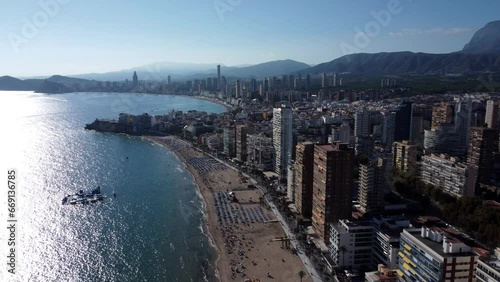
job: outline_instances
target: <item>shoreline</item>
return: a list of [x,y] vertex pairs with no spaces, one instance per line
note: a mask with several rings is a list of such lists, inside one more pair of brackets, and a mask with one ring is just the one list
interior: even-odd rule
[[[214,236],[211,231],[208,224],[209,220],[209,216],[207,208],[208,204],[205,198],[202,193],[201,188],[199,184],[198,179],[195,174],[195,169],[190,165],[188,163],[184,156],[176,150],[167,144],[158,140],[152,136],[142,136],[144,139],[159,145],[167,149],[174,154],[179,161],[183,164],[189,174],[192,178],[192,182],[196,188],[196,193],[199,197],[203,205],[202,209],[203,213],[202,219],[203,233],[207,236],[209,243],[216,253],[216,257],[213,263],[215,268],[214,269],[215,278],[219,281],[222,281],[221,276],[219,269],[218,263],[220,259],[221,255],[221,251],[217,245],[215,241]],[[178,138],[172,136],[170,138]]]
[[[45,93],[32,91],[32,92],[37,94],[54,95],[60,95],[76,93],[76,94],[85,93],[104,93],[125,94],[133,94],[138,95],[136,94],[155,95],[177,96],[187,97],[195,99],[203,100],[217,104],[222,106],[225,107],[227,113],[228,112],[236,109],[237,108],[233,106],[222,101],[218,99],[213,99],[208,97],[200,96],[176,94],[159,93],[145,92],[105,92],[101,91],[93,92],[78,92],[56,93]],[[21,92],[25,92],[23,91],[18,91]]]
[[191,97],[195,99],[203,100],[218,104],[225,107],[227,112],[230,111],[232,111],[236,109],[236,107],[227,104],[217,99],[214,99],[202,96],[189,96],[187,97]]
[[[181,161],[193,178],[193,182],[201,199],[203,215],[203,230],[216,253],[213,262],[214,268],[213,273],[217,281],[243,281],[248,278],[252,281],[268,281],[270,277],[276,281],[290,281],[296,279],[298,271],[302,270],[307,273],[300,259],[282,240],[286,234],[272,212],[262,207],[258,199],[262,194],[259,189],[251,189],[247,187],[249,179],[241,175],[231,167],[209,156],[191,144],[175,136],[160,137],[156,136],[143,136],[144,140],[152,142],[168,149]],[[230,201],[226,202],[227,191],[233,191],[239,201],[235,203]],[[239,223],[236,218],[242,221],[243,215],[249,219],[253,213],[254,219]],[[265,220],[258,220],[259,208]],[[313,281],[307,275],[302,281],[306,282]],[[226,223],[226,212],[229,219]],[[197,163],[200,159],[202,163]]]

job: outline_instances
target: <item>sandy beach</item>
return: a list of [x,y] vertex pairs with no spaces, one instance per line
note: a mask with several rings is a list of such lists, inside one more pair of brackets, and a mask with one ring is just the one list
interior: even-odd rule
[[300,281],[299,271],[303,270],[306,274],[302,281],[312,281],[298,256],[293,254],[286,241],[281,240],[285,233],[273,214],[265,205],[260,203],[261,191],[247,187],[250,183],[235,170],[206,155],[184,141],[172,136],[166,137],[144,137],[169,148],[180,158],[194,177],[201,194],[205,202],[206,212],[206,225],[209,235],[217,250],[218,256],[216,263],[218,275],[221,281]]
[[192,98],[197,99],[203,100],[218,104],[225,107],[227,111],[231,111],[235,109],[235,107],[231,105],[225,103],[217,99],[213,99],[208,97],[200,96],[191,96]]

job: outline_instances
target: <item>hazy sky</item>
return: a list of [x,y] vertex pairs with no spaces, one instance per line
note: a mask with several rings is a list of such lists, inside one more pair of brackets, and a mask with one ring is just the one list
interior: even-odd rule
[[463,0],[232,0],[20,0],[13,1],[0,0],[0,75],[26,76],[60,74],[64,75],[119,70],[161,61],[201,63],[221,63],[227,65],[253,64],[273,60],[289,58],[311,64],[316,64],[332,60],[348,53],[359,52],[409,51],[438,53],[458,51],[469,41],[474,32],[490,21],[499,20],[500,0],[467,1]]

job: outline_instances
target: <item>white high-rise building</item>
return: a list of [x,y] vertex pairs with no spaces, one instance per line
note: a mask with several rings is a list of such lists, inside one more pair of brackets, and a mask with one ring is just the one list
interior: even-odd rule
[[497,101],[492,100],[488,100],[486,106],[485,122],[488,126],[488,128],[498,128],[499,118],[499,102]]
[[473,196],[475,192],[475,188],[477,175],[477,169],[464,163],[458,161],[458,159],[443,154],[439,155],[435,154],[431,154],[422,157],[421,172],[421,178],[422,182],[438,187],[444,192],[454,197],[459,198],[463,196]]
[[500,248],[496,248],[493,255],[486,257],[479,258],[476,271],[476,281],[481,282],[500,281]]
[[385,178],[384,179],[385,166],[384,159],[380,158],[379,159],[371,161],[365,164],[360,164],[359,169],[359,181],[358,188],[359,192],[358,196],[362,212],[369,212],[383,209],[384,204]]
[[278,108],[273,108],[273,144],[275,152],[275,171],[279,176],[286,179],[287,169],[292,159],[293,139],[292,127],[293,121],[292,111],[290,107],[282,107]]
[[369,267],[371,264],[371,260],[373,237],[372,233],[373,229],[373,225],[368,221],[359,221],[353,222],[346,219],[342,219],[337,222],[330,225],[329,250],[330,256],[336,265],[343,267],[350,267],[356,270],[362,267]]

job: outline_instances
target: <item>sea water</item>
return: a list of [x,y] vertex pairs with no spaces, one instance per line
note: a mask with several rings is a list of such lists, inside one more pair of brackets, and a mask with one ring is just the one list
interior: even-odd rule
[[[0,246],[1,254],[0,281],[213,281],[213,268],[214,252],[203,230],[203,207],[192,178],[183,165],[168,149],[138,137],[84,130],[84,126],[97,118],[117,119],[119,112],[135,114],[147,113],[153,115],[168,113],[172,110],[195,110],[219,113],[225,110],[222,105],[182,96],[153,95],[122,93],[78,93],[50,95],[27,92],[0,92],[2,135],[1,147],[3,175],[7,179],[7,169],[17,169],[16,206],[16,275],[8,274],[6,265],[8,250],[6,228],[0,228]],[[107,197],[104,202],[82,206],[61,205],[62,198],[79,190],[91,190],[99,185]],[[6,222],[7,216],[6,190],[2,189],[0,222]]]

